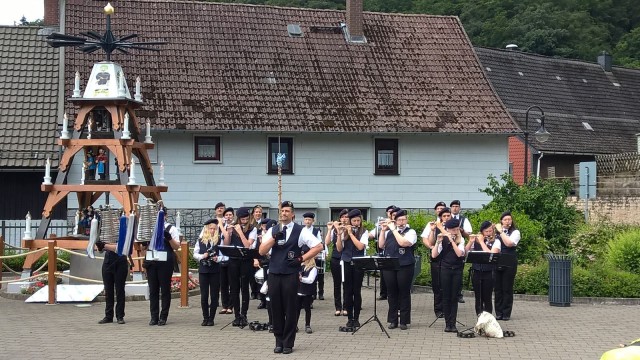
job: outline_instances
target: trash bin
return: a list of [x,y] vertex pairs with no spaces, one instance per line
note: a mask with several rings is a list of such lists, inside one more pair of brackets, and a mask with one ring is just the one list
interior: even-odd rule
[[572,299],[572,265],[571,258],[567,255],[560,255],[548,254],[547,258],[549,262],[549,293],[548,297],[550,306],[561,306],[565,307],[570,306]]
[[411,284],[411,293],[413,293],[414,286],[417,276],[420,274],[421,270],[421,256],[417,255],[415,255],[414,258],[415,258],[414,271],[413,278]]

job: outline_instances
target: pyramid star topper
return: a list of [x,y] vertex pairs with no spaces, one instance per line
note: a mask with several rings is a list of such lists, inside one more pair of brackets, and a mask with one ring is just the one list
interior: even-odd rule
[[167,44],[163,41],[149,42],[129,42],[128,40],[136,38],[138,34],[131,34],[118,39],[114,35],[111,30],[111,15],[116,11],[109,2],[103,10],[106,15],[106,30],[103,36],[94,31],[90,31],[83,33],[79,33],[89,38],[57,33],[53,33],[47,37],[47,43],[54,48],[69,46],[80,47],[83,52],[89,54],[101,49],[106,53],[106,61],[110,61],[111,53],[116,50],[122,53],[128,54],[129,53],[126,49],[133,49],[155,51],[161,51],[153,46]]

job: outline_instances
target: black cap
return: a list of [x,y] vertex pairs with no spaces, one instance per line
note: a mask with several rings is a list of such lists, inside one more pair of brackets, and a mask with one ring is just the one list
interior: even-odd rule
[[266,228],[267,230],[275,226],[276,224],[277,226],[277,221],[272,219],[267,222],[266,223]]
[[315,214],[312,212],[307,212],[303,214],[303,218],[310,218],[315,219]]
[[434,210],[441,206],[446,207],[446,203],[442,201],[438,202],[437,202],[434,207]]
[[223,215],[227,213],[228,212],[234,213],[234,209],[232,207],[229,207],[225,208],[225,209],[223,213]]
[[356,217],[361,217],[362,215],[361,211],[358,209],[353,209],[348,212],[349,219]]
[[451,201],[451,202],[449,206],[452,207],[453,205],[457,205],[460,206],[461,204],[459,200],[455,200]]
[[446,207],[445,208],[441,210],[438,214],[439,218],[440,217],[445,213],[451,213],[451,212],[450,208]]
[[349,211],[348,209],[344,209],[340,211],[339,216],[340,217],[345,216],[343,215],[348,215]]
[[481,224],[480,229],[481,232],[487,229],[492,226],[492,222],[487,220],[488,221],[485,221]]
[[396,218],[403,216],[407,216],[407,211],[403,209],[398,209],[396,213]]
[[261,218],[260,224],[267,224],[272,220],[269,218],[263,218],[262,220]]
[[458,219],[453,218],[449,220],[443,225],[448,229],[452,229],[457,228],[460,226],[460,220]]
[[220,207],[223,207],[224,209],[225,205],[223,202],[219,202],[215,205],[214,209],[216,209]]
[[501,220],[505,217],[508,216],[512,216],[511,212],[510,211],[506,211],[502,213],[500,217],[500,221]]
[[249,216],[249,212],[250,212],[248,207],[241,207],[237,210],[236,215],[239,218],[244,218]]
[[214,219],[216,218],[212,219],[208,219],[204,224],[205,226],[211,224],[218,224],[218,219]]
[[290,201],[283,201],[281,204],[281,208],[288,207],[294,209],[294,206],[292,202]]
[[390,210],[394,210],[396,208],[395,205],[391,205],[387,207],[385,212],[389,212]]

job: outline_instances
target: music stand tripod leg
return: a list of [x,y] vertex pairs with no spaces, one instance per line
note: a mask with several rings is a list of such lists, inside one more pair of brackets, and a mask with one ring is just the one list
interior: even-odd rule
[[358,328],[353,331],[352,334],[353,335],[368,323],[374,320],[377,322],[381,329],[386,335],[389,339],[391,337],[390,336],[379,319],[377,315],[376,295],[377,293],[377,277],[374,277],[374,291],[373,295],[374,305],[374,314]]

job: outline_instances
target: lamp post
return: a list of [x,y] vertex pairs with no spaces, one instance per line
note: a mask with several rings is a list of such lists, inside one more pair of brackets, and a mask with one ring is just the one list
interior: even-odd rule
[[525,123],[524,136],[525,141],[524,158],[524,184],[526,184],[528,180],[528,156],[529,139],[528,141],[529,133],[528,128],[529,114],[532,109],[536,109],[541,113],[540,122],[540,126],[534,135],[537,141],[543,143],[547,141],[550,137],[550,133],[545,129],[544,124],[545,118],[544,111],[538,106],[530,106],[526,111]]

